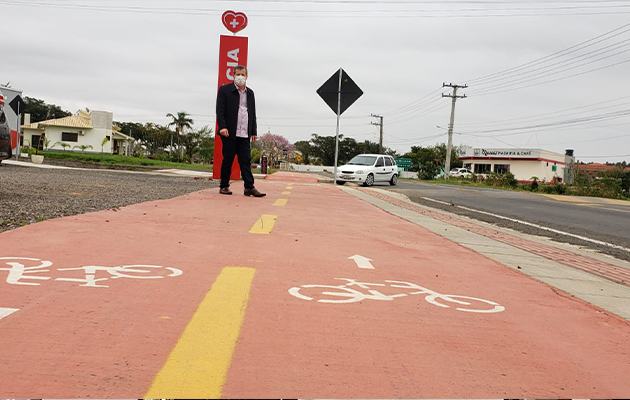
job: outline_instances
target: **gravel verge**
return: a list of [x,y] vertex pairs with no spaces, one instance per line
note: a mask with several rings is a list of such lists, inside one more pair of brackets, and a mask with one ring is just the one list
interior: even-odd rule
[[26,225],[49,219],[108,209],[114,209],[132,204],[155,200],[166,199],[205,189],[219,187],[219,181],[192,177],[159,175],[146,173],[102,170],[48,169],[0,164],[0,232],[11,230]]

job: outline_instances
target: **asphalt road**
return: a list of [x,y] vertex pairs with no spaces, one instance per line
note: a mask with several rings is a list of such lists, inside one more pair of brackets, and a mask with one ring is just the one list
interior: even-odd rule
[[[414,202],[528,233],[549,237],[554,240],[591,248],[624,260],[630,260],[630,206],[630,202],[617,200],[586,197],[547,195],[535,193],[515,192],[492,189],[439,184],[399,182],[396,187],[387,186],[377,186],[404,194]],[[593,242],[504,219],[496,216],[506,217],[602,242],[609,245],[593,243]],[[476,210],[497,215],[493,216],[471,210]]]

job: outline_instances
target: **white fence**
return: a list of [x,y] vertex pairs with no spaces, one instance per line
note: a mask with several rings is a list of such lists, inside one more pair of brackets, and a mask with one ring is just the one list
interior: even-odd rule
[[[334,170],[334,166],[326,166],[306,165],[290,164],[289,170],[295,171],[308,172],[328,172],[332,174]],[[399,176],[402,178],[409,178],[418,179],[418,173],[416,172],[405,171],[401,171]]]
[[400,178],[409,178],[418,179],[418,173],[416,172],[405,171],[401,171],[400,174]]
[[333,173],[335,167],[331,166],[324,166],[306,165],[290,164],[290,170],[296,171],[307,172],[322,172],[326,171],[332,173]]

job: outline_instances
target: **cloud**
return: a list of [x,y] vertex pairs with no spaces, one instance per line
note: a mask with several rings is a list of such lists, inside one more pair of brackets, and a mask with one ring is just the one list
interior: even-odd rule
[[[95,0],[89,3],[91,9],[63,8],[57,3],[51,7],[23,7],[0,3],[3,22],[3,62],[0,68],[0,82],[11,81],[13,86],[24,90],[24,95],[40,98],[72,111],[83,107],[113,111],[116,120],[165,123],[168,112],[186,111],[192,114],[197,126],[214,124],[219,35],[231,35],[220,23],[221,9],[249,12],[249,26],[241,33],[249,37],[249,83],[256,93],[261,132],[269,130],[293,141],[309,139],[313,131],[326,136],[335,133],[336,117],[316,93],[317,88],[342,66],[365,93],[341,118],[341,132],[358,140],[376,140],[377,127],[370,125],[372,112],[384,115],[385,144],[405,153],[413,145],[429,145],[446,138],[426,139],[444,132],[450,117],[450,99],[442,99],[439,89],[443,82],[470,83],[470,87],[460,93],[471,93],[469,98],[457,101],[455,131],[466,131],[470,125],[553,112],[625,96],[628,83],[627,64],[516,91],[476,97],[474,91],[507,89],[523,75],[480,82],[473,79],[524,64],[584,41],[627,23],[626,14],[609,15],[465,18],[426,18],[415,12],[390,12],[394,10],[426,9],[430,6],[403,4],[336,4],[229,2],[109,2]],[[599,140],[593,138],[623,135],[628,125],[603,126],[630,122],[623,118],[615,121],[580,125],[572,129],[553,129],[515,136],[454,136],[454,144],[510,146],[548,146],[548,150],[563,152],[563,148],[575,147],[577,156],[630,154],[630,142],[627,137]],[[407,112],[393,112],[433,92],[429,108],[408,107]],[[630,58],[629,52],[588,66],[593,69]],[[145,13],[103,11],[114,7],[144,7]],[[545,78],[551,80],[584,71],[587,67]],[[630,38],[630,32],[595,47]],[[154,9],[172,7],[170,14],[153,14]],[[184,9],[200,9],[189,15],[178,14]],[[451,4],[434,6],[441,9],[463,7]],[[361,12],[379,9],[379,14]],[[79,4],[68,0],[65,5]]]

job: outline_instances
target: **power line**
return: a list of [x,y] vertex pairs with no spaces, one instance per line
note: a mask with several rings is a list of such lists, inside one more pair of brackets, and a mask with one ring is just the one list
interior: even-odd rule
[[[313,4],[356,4],[360,5],[365,4],[462,4],[552,4],[585,4],[594,3],[598,4],[609,3],[627,3],[627,0],[543,0],[539,1],[523,0],[453,0],[228,0],[232,2],[261,3],[289,3],[296,4],[300,3]],[[178,0],[178,2],[197,2],[200,0]],[[152,2],[161,1],[170,1],[168,0],[143,0]],[[72,1],[74,0],[55,0],[58,2]]]
[[630,62],[630,59],[618,62],[601,67],[589,70],[560,78],[545,81],[523,86],[518,87],[510,89],[500,90],[492,92],[485,92],[478,94],[472,93],[471,96],[478,97],[497,94],[538,86],[545,84],[556,82],[587,74],[589,73],[598,71],[614,67],[623,64]]
[[[520,117],[494,121],[484,122],[463,123],[458,125],[466,127],[473,126],[510,125],[504,123],[511,121],[516,121],[527,122],[525,120],[535,119],[537,120],[555,118],[555,117],[540,118],[550,115],[557,114],[564,114],[570,111],[579,110],[616,101],[630,98],[630,96],[624,96],[613,99],[576,107],[551,112]],[[606,107],[597,108],[592,110],[569,113],[565,116],[581,113],[618,107],[623,105],[630,104],[628,101],[623,103]]]
[[415,108],[422,104],[423,104],[430,100],[425,100],[426,99],[436,93],[440,91],[442,88],[440,87],[428,94],[423,97],[408,104],[399,108],[395,109],[389,111],[384,113],[389,115],[398,113],[405,112],[409,109]]
[[[543,78],[551,76],[556,75],[588,65],[593,63],[599,61],[630,51],[630,49],[605,57],[585,63],[581,65],[566,69],[553,73],[539,76],[532,78],[524,78],[520,79],[508,84],[504,84],[503,87],[511,87],[519,85],[524,83],[536,81]],[[475,91],[470,94],[478,96],[490,93],[501,93],[506,91],[517,90],[524,87],[500,91],[499,92],[493,91],[497,87],[492,87],[488,88]],[[593,70],[586,71],[582,73],[577,74],[580,75],[617,65],[621,63],[616,63],[604,67]],[[572,76],[557,79],[562,80],[578,75],[571,75]],[[532,85],[528,85],[527,87],[535,86],[539,84],[534,84]]]
[[[628,52],[629,50],[620,51],[616,53],[587,62],[585,61],[622,48],[629,46],[630,39],[627,39],[599,49],[548,65],[526,71],[515,76],[508,75],[498,78],[494,83],[511,79],[518,78],[509,83],[509,87],[522,83],[534,81],[578,68]],[[488,88],[483,88],[473,93],[480,93],[494,89],[493,86]],[[580,63],[583,64],[568,68],[565,67]],[[532,73],[537,76],[531,77]],[[554,73],[549,72],[560,70]],[[573,60],[573,62],[568,62]]]
[[[525,67],[533,65],[537,65],[540,61],[552,59],[556,58],[564,54],[569,54],[575,49],[583,45],[601,38],[628,27],[630,27],[630,23],[629,23],[609,31],[597,36],[564,49],[558,51],[551,54],[514,67],[503,70],[498,72],[467,80],[471,85],[489,79],[493,79],[506,73],[512,71],[519,70]],[[610,36],[615,37],[618,35]]]
[[576,124],[587,122],[607,120],[620,118],[630,116],[630,109],[626,110],[623,110],[595,115],[587,117],[578,118],[561,121],[550,123],[545,123],[519,127],[483,130],[476,131],[460,132],[463,133],[493,133],[526,130],[530,132],[537,128],[542,128],[556,126]]
[[[420,118],[431,114],[441,109],[445,109],[449,106],[441,103],[425,110],[420,110],[405,116],[394,119],[389,122],[391,124],[397,124],[406,122]],[[439,97],[435,102],[442,100]]]
[[[249,15],[263,17],[303,17],[307,18],[322,17],[322,15],[314,15],[314,13],[325,14],[327,18],[382,18],[384,13],[400,13],[400,15],[390,15],[391,18],[446,18],[511,17],[559,16],[582,15],[597,15],[628,14],[630,11],[611,10],[607,11],[596,11],[603,8],[614,9],[630,7],[630,5],[611,4],[611,5],[552,7],[536,8],[493,8],[464,9],[388,10],[288,10],[284,9],[272,10],[253,10],[248,12]],[[203,15],[220,15],[224,9],[157,7],[128,6],[94,5],[71,3],[55,3],[31,1],[0,0],[0,4],[29,7],[49,7],[61,9],[79,9],[91,11],[118,12],[153,14],[184,15],[198,16]],[[361,4],[357,2],[351,1],[349,2],[329,2],[337,4]],[[589,10],[584,12],[566,12],[574,10]],[[528,14],[522,11],[542,11]],[[433,15],[417,14],[418,13],[433,13]],[[387,4],[385,1],[377,4]],[[495,12],[504,12],[499,15]],[[445,13],[437,15],[434,13]]]

